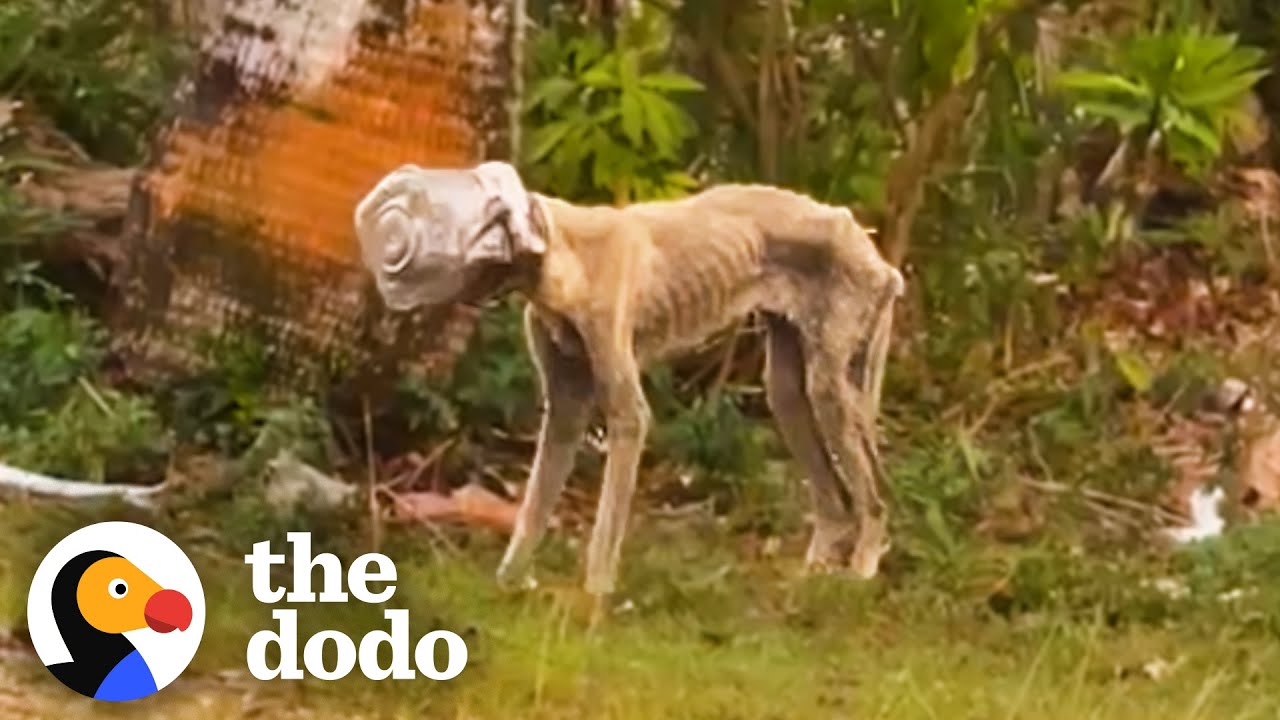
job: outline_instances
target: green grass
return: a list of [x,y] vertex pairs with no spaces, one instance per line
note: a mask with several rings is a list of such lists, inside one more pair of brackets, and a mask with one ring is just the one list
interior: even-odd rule
[[[586,632],[575,602],[572,548],[555,538],[544,553],[544,589],[527,595],[504,595],[490,581],[502,539],[481,534],[457,534],[462,549],[441,550],[424,530],[391,530],[383,549],[398,565],[400,583],[388,606],[410,609],[412,638],[439,627],[463,633],[471,652],[468,667],[454,682],[372,682],[354,676],[335,683],[248,683],[264,700],[318,716],[501,718],[1003,718],[1271,718],[1280,713],[1280,699],[1271,689],[1280,672],[1280,603],[1274,564],[1280,555],[1280,530],[1270,525],[1243,531],[1240,539],[1165,560],[1102,561],[1063,554],[1056,561],[1075,585],[1037,594],[1049,599],[1018,612],[996,614],[985,591],[936,585],[924,571],[899,571],[870,584],[799,574],[795,561],[803,538],[793,538],[773,560],[751,559],[716,523],[691,521],[663,529],[641,521],[627,548],[621,601],[631,603],[594,636]],[[193,557],[204,579],[209,610],[204,643],[182,685],[108,715],[133,718],[182,706],[184,715],[218,717],[214,699],[189,708],[197,696],[223,692],[193,683],[222,671],[244,669],[244,649],[251,632],[271,625],[268,608],[253,600],[242,556],[253,540],[283,538],[284,527],[266,525],[252,538],[213,533],[197,519],[235,512],[235,508],[212,508],[149,522],[132,510],[71,511],[13,502],[0,510],[0,627],[21,624],[27,583],[42,554],[67,531],[106,518],[143,520],[176,538]],[[355,638],[384,625],[379,607],[354,604],[299,606],[303,640],[320,627],[342,629]],[[363,550],[359,533],[340,534],[313,519],[292,529],[314,528],[316,551],[334,550],[347,560]],[[1192,594],[1176,601],[1142,588],[1142,580],[1173,576],[1188,582]],[[21,677],[52,699],[63,691],[37,667],[26,666]],[[1222,588],[1240,582],[1254,592],[1229,604],[1216,599]],[[1168,666],[1167,675],[1154,679],[1143,667]]]

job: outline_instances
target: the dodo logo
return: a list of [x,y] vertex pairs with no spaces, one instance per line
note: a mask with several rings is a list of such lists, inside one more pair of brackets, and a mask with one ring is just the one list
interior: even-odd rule
[[28,626],[37,654],[55,677],[72,690],[100,701],[128,701],[151,695],[172,682],[190,663],[200,642],[205,619],[204,593],[196,571],[180,547],[155,530],[129,522],[106,522],[85,527],[64,538],[46,556],[35,573],[28,599]]

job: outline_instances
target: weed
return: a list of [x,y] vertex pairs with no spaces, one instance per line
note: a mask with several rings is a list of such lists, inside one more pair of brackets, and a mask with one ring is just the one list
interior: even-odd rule
[[291,452],[301,461],[324,471],[331,471],[341,460],[329,409],[316,397],[271,389],[267,381],[273,370],[266,343],[255,333],[241,333],[209,338],[204,345],[212,360],[212,370],[199,376],[184,379],[163,391],[165,412],[179,440],[195,447],[212,449],[235,460],[229,472],[237,478],[252,481],[261,479],[270,462],[282,452]]
[[774,444],[771,428],[744,415],[738,399],[728,392],[711,397],[697,397],[687,406],[679,406],[676,411],[665,416],[653,430],[652,445],[655,453],[676,463],[696,469],[703,478],[714,484],[733,486],[744,478],[750,478],[762,470]]
[[679,168],[680,151],[696,135],[696,122],[676,100],[681,95],[700,92],[703,88],[696,79],[664,66],[669,35],[663,33],[657,13],[639,10],[621,46],[611,48],[601,36],[572,23],[540,33],[533,47],[533,64],[537,77],[525,105],[530,120],[537,121],[525,160],[533,177],[564,196],[622,201],[679,196],[696,186],[696,181]]
[[96,389],[81,377],[78,385],[58,404],[49,409],[38,409],[20,425],[0,426],[0,451],[6,461],[31,470],[58,476],[95,482],[116,481],[138,482],[155,478],[163,469],[166,456],[171,447],[168,435],[150,399],[145,397],[125,394],[110,388]]
[[160,34],[154,24],[154,6],[143,0],[64,0],[52,3],[35,0],[9,0],[0,7],[0,94],[30,100],[96,157],[120,164],[135,162],[141,155],[149,132],[159,118],[185,57],[177,42]]
[[958,431],[936,431],[913,436],[907,445],[908,449],[892,464],[893,482],[886,490],[890,495],[889,501],[894,507],[901,551],[912,561],[946,574],[947,568],[954,565],[957,554],[965,549],[965,537],[973,522],[983,490],[989,486],[986,476],[990,468],[990,457],[984,449]]
[[94,386],[92,377],[105,355],[105,330],[72,303],[68,294],[38,277],[36,264],[25,262],[6,268],[0,287],[15,306],[0,314],[0,459],[30,470],[92,481],[151,479],[158,473],[170,448],[168,436],[150,398],[124,393],[112,388]]
[[1272,241],[1269,235],[1276,230],[1242,214],[1240,208],[1230,205],[1224,205],[1213,211],[1192,214],[1180,220],[1170,228],[1147,230],[1141,237],[1152,246],[1171,245],[1187,245],[1205,251],[1207,270],[1221,272],[1232,278],[1261,277],[1270,264],[1274,264]]
[[54,310],[26,307],[0,315],[0,424],[24,423],[37,409],[59,406],[78,379],[95,368],[103,355],[103,331],[98,324],[77,310]]
[[457,365],[449,384],[448,396],[454,398],[458,408],[457,417],[462,427],[487,429],[497,427],[512,429],[534,427],[537,418],[539,390],[533,365],[526,351],[523,333],[523,306],[516,298],[510,298],[494,304],[486,310],[477,329],[475,339]]
[[457,432],[461,426],[457,404],[439,384],[432,379],[415,374],[406,374],[400,381],[397,387],[397,406],[401,408],[411,432],[430,437],[439,437]]
[[4,294],[0,294],[0,302],[4,302],[11,291],[22,288],[34,275],[35,266],[25,263],[19,264],[20,252],[43,241],[52,239],[80,225],[74,217],[33,205],[21,196],[3,177],[6,163],[0,156],[0,270],[4,270]]
[[280,452],[289,451],[301,461],[323,470],[332,469],[339,458],[336,443],[328,418],[316,401],[305,398],[265,409],[260,413],[257,437],[239,458],[240,472],[257,476]]

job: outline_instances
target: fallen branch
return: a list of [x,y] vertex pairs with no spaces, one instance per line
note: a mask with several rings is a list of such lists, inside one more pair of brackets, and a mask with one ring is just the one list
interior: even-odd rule
[[[456,436],[447,439],[436,446],[424,457],[416,453],[410,455],[414,463],[413,469],[395,476],[378,484],[379,489],[390,491],[404,485],[415,486],[427,470],[438,470],[439,464],[445,452],[456,443],[458,438]],[[439,490],[438,483],[432,482],[432,489]]]
[[704,515],[708,517],[715,517],[715,501],[713,497],[707,499],[677,506],[664,505],[647,510],[646,514],[654,518],[665,520],[681,520]]
[[392,501],[392,516],[395,520],[424,523],[451,522],[476,527],[483,527],[510,534],[514,530],[519,506],[473,482],[464,486],[447,495],[430,491],[409,492],[398,494],[379,488],[378,492]]
[[0,490],[4,490],[74,500],[100,499],[114,497],[140,507],[151,507],[154,497],[168,489],[165,485],[148,486],[104,485],[54,478],[0,464]]
[[1054,481],[1040,481],[1023,477],[1022,482],[1031,488],[1053,494],[1078,494],[1092,505],[1099,505],[1157,518],[1163,521],[1181,525],[1189,519],[1185,516],[1155,504],[1151,504],[1086,487],[1077,487]]

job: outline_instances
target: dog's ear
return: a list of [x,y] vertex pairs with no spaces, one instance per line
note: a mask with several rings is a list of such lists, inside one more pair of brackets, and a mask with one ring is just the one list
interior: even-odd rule
[[[513,255],[526,253],[541,254],[546,250],[546,240],[534,230],[531,224],[531,205],[533,201],[514,167],[508,163],[499,161],[489,161],[478,166],[473,170],[485,192],[485,225],[499,224],[507,230],[504,238],[501,233],[483,232],[476,247],[469,249],[469,256],[473,250],[477,256],[492,257],[505,254],[508,261],[514,259]],[[510,245],[500,250],[489,245],[503,240]]]

